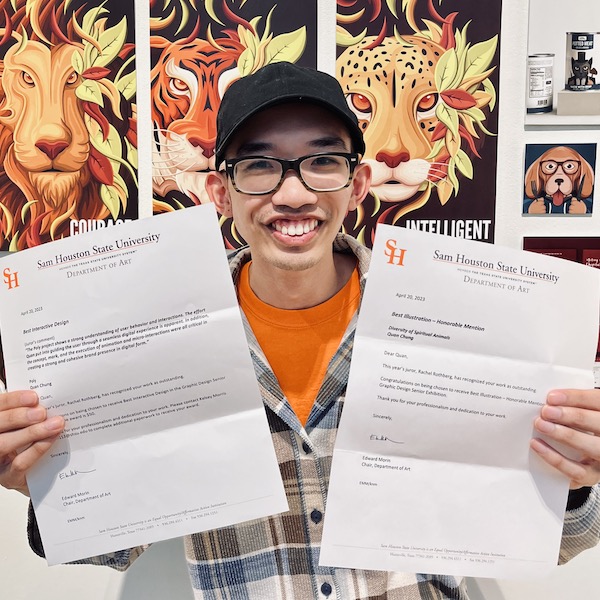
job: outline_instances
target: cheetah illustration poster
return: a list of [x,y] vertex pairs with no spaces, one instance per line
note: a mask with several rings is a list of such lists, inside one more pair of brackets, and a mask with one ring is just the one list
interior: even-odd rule
[[363,129],[366,143],[365,160],[372,165],[373,181],[369,196],[357,212],[349,215],[344,224],[346,231],[371,246],[377,222],[489,242],[494,240],[497,113],[501,0],[449,0],[337,0],[337,76]]
[[[206,173],[215,168],[214,155],[216,132],[216,115],[222,95],[230,83],[273,61],[288,61],[316,68],[316,38],[317,0],[290,3],[277,3],[273,0],[206,0],[191,4],[184,0],[153,0],[151,4],[150,43],[152,52],[151,105],[153,124],[153,213],[175,210],[208,201],[204,188]],[[237,248],[243,243],[230,219],[222,221],[222,227],[226,245]]]
[[526,145],[525,161],[523,215],[532,216],[559,215],[567,216],[588,215],[592,214],[595,176],[596,143],[582,143],[580,144],[530,144]]
[[79,0],[0,0],[0,251],[19,250],[71,235],[137,218],[137,149],[135,94],[136,90],[133,1],[107,0],[102,3]]

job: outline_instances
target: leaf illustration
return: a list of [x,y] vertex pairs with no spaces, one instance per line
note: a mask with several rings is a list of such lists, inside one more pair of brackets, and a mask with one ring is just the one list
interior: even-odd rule
[[[4,204],[0,203],[0,207],[4,215],[6,226],[5,239],[8,239],[8,235],[11,233],[14,223],[14,218],[12,213]],[[31,206],[32,202],[31,201],[26,204],[27,207]],[[22,222],[24,219],[22,215]]]
[[136,93],[137,86],[136,85],[136,73],[137,72],[133,71],[120,78],[117,83],[117,88],[125,98],[125,99],[130,100]]
[[336,29],[336,45],[344,47],[349,47],[357,44],[362,41],[365,37],[367,33],[367,28],[366,28],[356,36],[352,36],[348,31],[337,24]]
[[439,103],[436,109],[435,113],[439,121],[446,125],[451,132],[455,135],[458,135],[458,128],[459,124],[458,119],[458,115],[456,110],[447,106],[443,103]]
[[91,67],[84,70],[81,74],[86,79],[98,80],[110,75],[110,70],[104,67],[100,67],[96,66],[97,67]]
[[112,109],[116,117],[122,120],[122,116],[120,106],[121,98],[119,92],[113,82],[107,79],[102,80],[104,81],[99,81],[98,84],[103,95],[107,96],[110,100]]
[[366,9],[364,8],[359,11],[359,12],[347,15],[345,15],[338,13],[336,16],[336,20],[338,23],[349,24],[359,21],[364,14]]
[[442,30],[440,26],[433,22],[427,19],[423,19],[424,24],[426,25],[430,33],[429,38],[437,42],[441,39],[442,35]]
[[[480,138],[475,128],[473,120],[467,115],[461,112],[460,119],[468,133],[475,138]],[[460,125],[459,130],[460,132]]]
[[436,141],[427,157],[426,156],[426,160],[430,160],[436,158],[445,147],[445,142],[444,138],[443,138]]
[[204,5],[207,12],[210,17],[216,22],[223,26],[225,26],[225,22],[224,24],[217,16],[214,9],[214,0],[205,0]]
[[457,168],[463,175],[469,179],[473,179],[473,166],[471,161],[467,154],[463,150],[459,150],[455,158]]
[[491,103],[492,99],[491,95],[483,91],[479,90],[474,92],[473,96],[475,99],[477,104],[476,104],[478,108],[485,108]]
[[483,83],[484,90],[490,95],[491,99],[489,105],[491,111],[493,111],[495,107],[497,98],[496,93],[495,87],[489,79],[485,79]]
[[82,107],[85,113],[92,117],[96,121],[100,128],[102,132],[102,139],[104,140],[108,137],[109,129],[110,124],[106,116],[102,113],[98,104],[85,101],[82,102]]
[[436,188],[437,193],[441,204],[445,205],[450,198],[454,189],[451,183],[446,179],[442,179],[444,180],[439,181]]
[[137,122],[135,119],[129,118],[129,127],[126,134],[126,138],[133,147],[137,148],[138,143],[137,140]]
[[[118,70],[116,75],[113,80],[116,84],[117,82],[123,75],[127,69],[135,60],[135,53],[126,59]],[[135,46],[131,44],[125,44],[119,56],[123,59],[125,59],[125,55],[129,53],[129,47],[135,49]]]
[[113,61],[117,57],[125,42],[127,31],[127,18],[125,17],[116,25],[106,30],[99,38],[99,43],[102,49],[101,53],[94,62],[94,66],[105,66]]
[[256,16],[249,21],[252,29],[256,32],[258,32],[258,26],[262,18],[262,16]]
[[75,71],[80,75],[84,70],[83,56],[79,50],[75,50],[71,58],[71,63]]
[[434,142],[436,141],[444,138],[446,133],[447,128],[445,124],[439,122],[435,127],[431,137],[431,141]]
[[265,25],[265,29],[263,33],[263,38],[269,35],[271,31],[271,26],[272,16],[274,11],[276,7],[276,5],[274,5],[272,9],[268,13]]
[[99,56],[100,52],[95,46],[88,42],[84,42],[84,54],[83,59],[84,67],[93,65]]
[[116,190],[119,197],[120,202],[122,211],[126,211],[129,194],[128,188],[124,185],[124,180],[120,176],[116,175],[115,180],[113,186]]
[[108,185],[112,185],[114,180],[113,169],[108,158],[93,147],[90,150],[88,164],[91,173],[94,178],[101,183]]
[[22,24],[20,33],[21,35],[18,46],[15,52],[15,55],[20,53],[21,52],[25,49],[27,45],[28,39],[27,31],[25,29],[23,25]]
[[448,129],[445,136],[445,144],[447,152],[452,156],[456,156],[460,148],[461,143],[461,139],[459,134],[455,135]]
[[[30,200],[22,207],[21,212],[21,220],[24,224],[27,215],[30,211],[31,206],[37,203],[37,200]],[[12,213],[9,220],[7,217],[8,229],[11,230],[12,228]],[[5,207],[1,204],[3,211]]]
[[50,227],[50,235],[52,240],[56,239],[56,233],[60,227],[63,222],[68,221],[71,216],[75,211],[76,205],[72,205],[65,213],[58,217],[53,220]]
[[122,140],[119,134],[113,125],[109,125],[109,130],[108,135],[105,140],[102,131],[98,123],[93,119],[86,115],[84,115],[87,127],[90,134],[90,140],[93,146],[108,158],[121,161],[122,149]]
[[124,192],[128,193],[128,189],[126,184],[122,176],[117,173],[115,173],[114,180],[114,185],[117,187],[121,188]]
[[459,132],[462,139],[466,140],[472,153],[479,158],[481,157],[475,145],[475,142],[472,134],[463,125],[459,125]]
[[440,94],[444,101],[447,105],[458,110],[462,110],[470,108],[477,105],[476,99],[466,91],[457,89],[445,90]]
[[175,38],[181,32],[187,23],[189,19],[190,13],[189,9],[186,3],[182,2],[180,4],[182,12],[180,19],[180,23],[175,33]]
[[269,64],[273,62],[278,62],[285,61],[293,63],[297,61],[303,54],[306,44],[306,25],[295,31],[280,35],[273,38],[266,49],[265,63]]
[[486,120],[485,114],[479,108],[475,107],[470,108],[465,110],[464,113],[472,118],[476,122],[480,125],[484,121]]
[[[398,15],[396,5],[396,0],[386,0],[386,3],[390,11],[394,16],[397,20],[398,19]],[[403,10],[407,4],[407,0],[403,0],[402,5]]]
[[468,50],[465,74],[465,78],[478,75],[487,69],[493,58],[497,47],[497,35],[489,40],[474,45]]
[[103,202],[110,212],[113,220],[117,220],[118,218],[121,206],[119,195],[116,189],[112,186],[103,185],[100,186],[100,195]]
[[97,104],[101,106],[104,106],[103,96],[98,82],[93,80],[84,80],[75,90],[76,95],[79,99]]
[[494,71],[496,67],[493,67],[476,76],[472,77],[464,78],[458,88],[467,91],[472,94],[477,90],[484,80],[490,76]]
[[246,48],[239,57],[237,65],[241,78],[251,73],[254,62],[254,55],[252,51],[248,48]]
[[84,16],[82,23],[82,28],[88,35],[92,36],[94,32],[94,24],[100,15],[108,13],[108,10],[104,8],[103,3],[98,6],[88,11]]
[[438,63],[435,70],[435,81],[437,88],[440,92],[450,88],[450,85],[455,78],[458,70],[458,59],[456,54],[452,48],[443,54]]
[[454,158],[450,158],[448,165],[448,179],[452,185],[454,189],[454,194],[456,195],[458,193],[460,185],[458,178],[456,174],[456,167]]

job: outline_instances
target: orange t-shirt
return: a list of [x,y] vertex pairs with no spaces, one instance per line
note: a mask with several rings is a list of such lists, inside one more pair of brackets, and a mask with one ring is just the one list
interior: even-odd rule
[[347,326],[358,308],[360,300],[360,285],[357,268],[352,274],[345,286],[333,297],[321,304],[307,309],[293,310],[280,309],[262,302],[251,289],[249,283],[249,262],[241,270],[238,286],[240,304],[261,347],[288,401],[303,425],[307,420],[325,375],[329,363],[340,343]]

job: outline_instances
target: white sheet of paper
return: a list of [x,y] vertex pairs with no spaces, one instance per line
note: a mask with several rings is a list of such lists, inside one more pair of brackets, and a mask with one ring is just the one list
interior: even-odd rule
[[0,286],[0,320],[9,389],[35,389],[51,415],[62,414],[67,420],[67,430],[27,478],[49,564],[60,563],[286,511],[287,504],[213,205],[205,205],[109,228],[16,253],[2,260],[3,282]]
[[541,575],[556,566],[569,482],[528,450],[534,422],[549,390],[560,387],[593,387],[592,368],[597,344],[600,274],[597,270],[559,259],[449,237],[380,225],[377,230],[372,260],[358,324],[346,401],[334,453],[320,561],[323,565],[394,571],[492,577],[521,577]]

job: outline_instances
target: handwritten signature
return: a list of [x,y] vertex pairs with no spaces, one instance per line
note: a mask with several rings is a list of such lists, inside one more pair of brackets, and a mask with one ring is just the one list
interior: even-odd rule
[[77,475],[86,474],[92,473],[96,471],[96,469],[93,469],[88,471],[84,471],[80,470],[70,469],[70,470],[59,473],[58,477],[62,480],[63,479],[69,478]]
[[382,435],[377,435],[373,434],[370,436],[370,440],[375,441],[388,441],[397,444],[404,444],[404,442],[403,441],[399,441],[393,440],[390,438],[386,436]]

